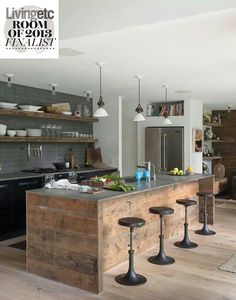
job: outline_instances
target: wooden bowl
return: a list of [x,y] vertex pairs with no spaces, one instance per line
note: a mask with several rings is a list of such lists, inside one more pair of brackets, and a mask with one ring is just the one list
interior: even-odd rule
[[56,107],[51,107],[47,106],[45,109],[45,112],[48,113],[55,113],[57,109]]

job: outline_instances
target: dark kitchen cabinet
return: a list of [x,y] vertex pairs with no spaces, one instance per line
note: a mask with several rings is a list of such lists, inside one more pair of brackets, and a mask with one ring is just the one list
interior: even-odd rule
[[12,229],[14,231],[21,230],[25,230],[26,222],[26,191],[35,189],[43,187],[42,186],[42,179],[41,177],[39,178],[31,178],[16,180],[14,181],[13,190],[14,190],[12,204],[12,212],[13,216]]
[[12,181],[1,181],[0,184],[0,235],[5,234],[11,231],[12,225],[12,202],[13,188]]
[[0,240],[5,240],[25,233],[26,219],[26,191],[29,190],[40,188],[42,187],[42,177],[38,178],[31,178],[15,180],[0,181]]

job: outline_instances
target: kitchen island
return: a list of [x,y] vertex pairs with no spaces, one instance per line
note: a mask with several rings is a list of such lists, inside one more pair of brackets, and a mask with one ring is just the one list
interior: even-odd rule
[[[158,217],[149,213],[149,206],[169,206],[175,210],[175,214],[165,219],[165,237],[168,238],[176,236],[183,231],[184,213],[183,208],[176,205],[176,198],[187,198],[196,199],[196,191],[203,191],[213,192],[214,176],[208,175],[177,176],[163,175],[158,175],[157,181],[134,183],[136,190],[129,193],[116,192],[107,190],[94,194],[84,194],[74,191],[47,189],[40,189],[27,192],[27,270],[35,274],[96,293],[103,292],[103,272],[126,260],[129,241],[129,230],[117,224],[120,217],[134,216],[144,218],[147,223],[144,227],[138,229],[135,235],[135,251],[139,253],[158,245]],[[189,210],[189,225],[202,221],[203,204],[200,199],[199,208],[195,206]],[[208,203],[209,224],[214,224],[214,199]]]

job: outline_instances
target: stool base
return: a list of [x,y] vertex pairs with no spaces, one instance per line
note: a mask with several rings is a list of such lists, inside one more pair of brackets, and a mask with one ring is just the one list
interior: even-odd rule
[[196,230],[195,233],[201,235],[214,235],[217,233],[207,228],[204,227],[200,230]]
[[151,263],[161,265],[167,265],[175,263],[175,259],[171,257],[167,256],[164,254],[162,253],[157,254],[159,255],[149,257],[148,260]]
[[187,241],[181,240],[183,241],[178,241],[174,243],[174,245],[180,248],[182,248],[189,249],[198,247],[198,244],[190,241],[185,242]]
[[115,280],[119,283],[123,285],[131,286],[144,284],[147,280],[145,277],[139,274],[133,273],[132,274],[128,272],[129,273],[123,274],[119,274],[121,275],[116,276]]

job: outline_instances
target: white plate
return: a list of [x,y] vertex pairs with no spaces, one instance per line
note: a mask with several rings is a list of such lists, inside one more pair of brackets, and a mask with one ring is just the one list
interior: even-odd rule
[[20,108],[25,111],[32,111],[30,112],[34,111],[32,112],[37,111],[41,108],[41,106],[27,105],[18,105],[19,107]]
[[4,102],[0,102],[0,105],[5,107],[8,108],[17,106],[17,103],[10,103]]
[[62,114],[70,116],[71,114],[72,116],[72,112],[62,112]]

